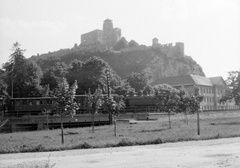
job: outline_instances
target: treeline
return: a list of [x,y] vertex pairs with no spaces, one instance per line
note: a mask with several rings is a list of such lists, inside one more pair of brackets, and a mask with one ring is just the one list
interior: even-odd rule
[[[69,84],[73,84],[76,79],[78,82],[78,89],[76,90],[76,94],[86,94],[90,91],[92,93],[98,88],[102,89],[105,95],[107,91],[108,84],[111,89],[111,93],[115,93],[121,95],[125,95],[132,91],[145,91],[149,90],[148,77],[146,73],[133,73],[129,75],[125,80],[122,80],[110,66],[102,59],[98,57],[94,56],[89,57],[86,61],[74,60],[68,64],[62,62],[58,62],[54,65],[47,69],[43,72],[41,68],[34,60],[30,59],[26,59],[24,56],[24,50],[20,48],[20,44],[17,42],[13,44],[12,50],[13,52],[10,56],[9,61],[5,63],[0,71],[0,96],[5,97],[7,96],[16,98],[27,97],[31,97],[48,96],[57,86],[59,82],[62,78],[66,78]],[[111,82],[107,83],[107,76]]]

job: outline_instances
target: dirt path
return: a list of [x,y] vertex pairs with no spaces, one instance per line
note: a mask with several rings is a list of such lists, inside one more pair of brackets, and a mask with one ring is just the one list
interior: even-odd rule
[[89,168],[93,167],[100,168],[167,168],[173,168],[177,167],[182,168],[199,168],[210,167],[210,168],[229,167],[240,168],[240,138],[229,138],[227,139],[222,139],[202,141],[182,142],[157,145],[153,145],[129,147],[114,148],[96,149],[76,150],[55,152],[33,153],[10,154],[0,155],[0,168],[7,167],[30,167],[30,165],[44,165],[47,161],[50,155],[50,165],[55,164],[54,168],[66,168],[64,167],[73,168]]

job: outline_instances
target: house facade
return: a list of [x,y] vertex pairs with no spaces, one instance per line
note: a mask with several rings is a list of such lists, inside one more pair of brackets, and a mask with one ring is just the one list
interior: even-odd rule
[[199,88],[200,93],[204,96],[204,100],[201,103],[202,108],[204,111],[217,110],[230,110],[239,109],[239,107],[235,105],[234,101],[223,103],[225,104],[220,104],[219,101],[224,94],[227,89],[227,86],[225,82],[222,77],[215,77],[209,78],[201,76],[191,74],[189,75],[170,77],[161,78],[151,83],[152,87],[153,86],[161,84],[168,84],[178,89],[183,86],[189,93],[193,93],[194,89],[194,86],[198,86]]

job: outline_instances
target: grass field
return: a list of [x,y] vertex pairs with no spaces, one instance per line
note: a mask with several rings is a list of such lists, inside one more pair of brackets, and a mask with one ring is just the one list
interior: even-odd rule
[[172,128],[169,130],[167,116],[162,116],[158,121],[140,122],[136,124],[125,124],[119,123],[117,126],[117,137],[114,136],[114,127],[108,125],[95,127],[95,133],[91,133],[91,127],[79,128],[64,129],[65,144],[61,145],[61,138],[60,129],[40,131],[0,134],[0,153],[34,152],[61,150],[89,148],[99,148],[136,145],[155,144],[183,141],[208,139],[223,138],[240,136],[240,111],[224,111],[219,112],[208,112],[200,113],[200,137],[197,133],[196,113],[188,116],[189,120],[188,126],[185,122],[184,114],[178,114],[171,116]]

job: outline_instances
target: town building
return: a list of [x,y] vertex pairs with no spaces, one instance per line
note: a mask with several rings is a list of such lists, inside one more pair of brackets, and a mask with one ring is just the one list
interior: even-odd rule
[[178,76],[170,77],[160,78],[151,83],[152,87],[153,86],[161,84],[168,84],[178,89],[182,87],[183,86],[189,93],[193,93],[194,89],[194,86],[200,87],[199,88],[200,93],[204,96],[204,100],[201,103],[202,108],[204,111],[215,110],[228,110],[239,109],[239,107],[235,105],[234,101],[223,103],[225,104],[220,104],[219,101],[224,94],[227,88],[227,86],[225,82],[222,77],[213,77],[209,78],[202,76],[195,75],[189,74],[191,75]]
[[119,28],[114,28],[113,25],[112,20],[108,19],[105,19],[103,25],[103,30],[97,29],[87,33],[81,35],[81,41],[80,48],[83,49],[111,49],[121,38],[121,29]]

